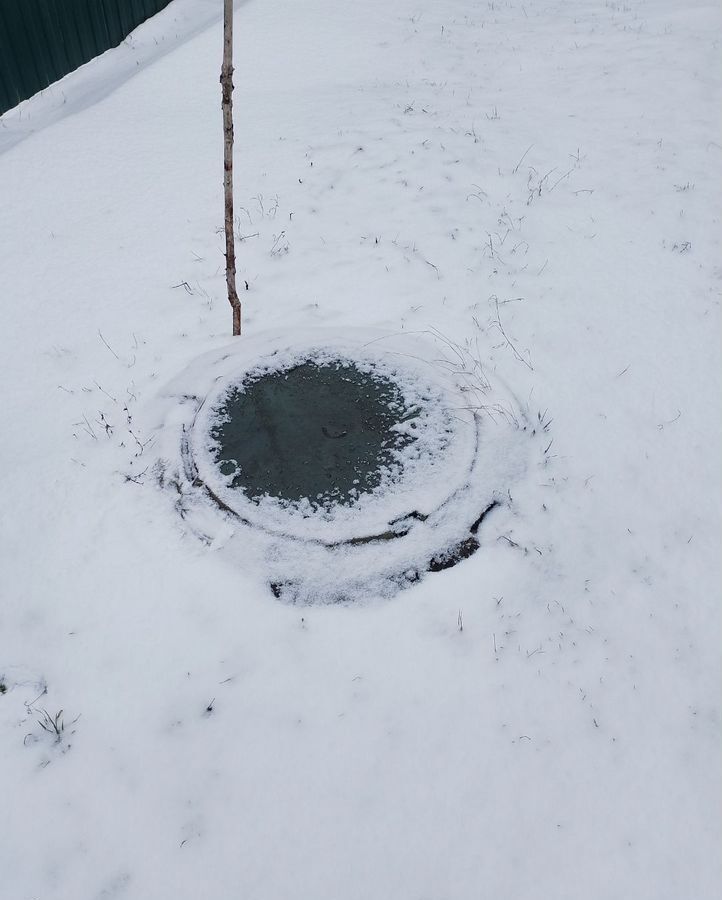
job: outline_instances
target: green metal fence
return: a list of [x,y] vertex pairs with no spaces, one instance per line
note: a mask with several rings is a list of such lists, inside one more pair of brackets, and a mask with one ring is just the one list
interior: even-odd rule
[[134,28],[166,6],[171,0],[0,0],[0,115],[4,112],[108,49],[121,43]]

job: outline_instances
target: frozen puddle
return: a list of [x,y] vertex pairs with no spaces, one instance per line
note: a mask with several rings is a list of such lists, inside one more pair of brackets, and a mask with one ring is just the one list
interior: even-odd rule
[[529,437],[525,418],[511,394],[491,384],[481,362],[462,349],[441,341],[363,331],[339,333],[331,330],[299,335],[278,332],[235,342],[231,347],[196,360],[166,392],[160,434],[163,457],[159,462],[160,482],[173,491],[179,513],[197,537],[247,569],[256,565],[276,596],[292,602],[334,602],[391,594],[431,571],[443,570],[472,555],[483,543],[483,524],[490,511],[504,504],[510,485],[525,467]]

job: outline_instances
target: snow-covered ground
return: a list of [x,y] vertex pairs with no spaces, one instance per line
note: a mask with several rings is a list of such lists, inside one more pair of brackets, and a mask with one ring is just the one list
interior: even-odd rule
[[548,439],[480,532],[482,547],[473,557],[383,601],[298,607],[273,599],[259,558],[231,559],[191,534],[152,472],[161,439],[154,416],[166,388],[199,357],[232,341],[223,275],[219,13],[207,0],[177,0],[125,43],[0,119],[0,280],[3,292],[0,667],[1,900],[214,898],[346,900],[584,900],[715,898],[722,887],[720,828],[720,212],[722,200],[721,11],[714,0],[444,1],[252,0],[236,7],[236,195],[242,239],[237,248],[248,339],[278,327],[438,332],[476,354],[531,413],[552,419]]

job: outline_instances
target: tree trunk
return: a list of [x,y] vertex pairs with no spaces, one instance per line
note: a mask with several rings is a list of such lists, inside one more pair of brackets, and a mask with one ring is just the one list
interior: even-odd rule
[[226,279],[228,299],[232,308],[234,337],[241,334],[241,305],[236,288],[236,273],[234,231],[233,186],[233,120],[232,113],[233,69],[232,60],[233,38],[233,0],[224,0],[224,36],[223,59],[220,80],[222,91],[222,103],[224,138],[224,175]]

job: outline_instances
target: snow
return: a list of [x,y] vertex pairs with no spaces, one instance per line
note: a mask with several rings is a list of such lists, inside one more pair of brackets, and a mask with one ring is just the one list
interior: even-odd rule
[[[510,485],[508,501],[482,524],[477,554],[396,594],[350,604],[293,606],[272,597],[262,557],[200,542],[152,473],[166,430],[154,430],[168,384],[232,343],[223,274],[219,18],[208,2],[175,2],[127,42],[0,118],[0,271],[4,297],[0,645],[0,775],[6,822],[0,847],[0,896],[11,898],[345,898],[714,898],[720,891],[720,322],[720,9],[706,0],[419,2],[249,2],[236,7],[236,188],[245,342],[276,330],[375,328],[388,334],[437,332],[475,356],[548,433]],[[60,742],[38,725],[43,709],[66,724]]]

